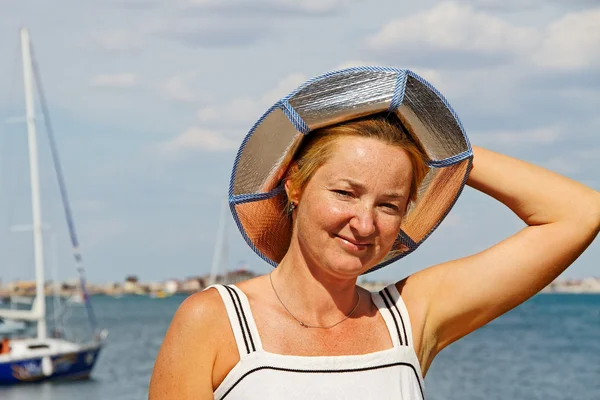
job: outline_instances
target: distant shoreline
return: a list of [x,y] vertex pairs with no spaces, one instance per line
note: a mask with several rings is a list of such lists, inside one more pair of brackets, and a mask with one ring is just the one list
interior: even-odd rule
[[[144,295],[159,298],[167,297],[176,294],[187,295],[201,291],[212,283],[232,284],[253,278],[259,275],[247,269],[239,269],[220,276],[214,277],[211,282],[210,276],[198,276],[181,279],[170,279],[158,282],[142,282],[134,275],[126,276],[124,282],[111,282],[103,284],[86,283],[86,292],[90,295],[103,295],[115,297],[126,295]],[[542,290],[539,294],[600,294],[600,277],[590,277],[581,279],[557,279]],[[45,282],[45,295],[54,295],[82,302],[82,293],[78,280],[62,282]],[[18,297],[29,298],[34,297],[36,292],[35,281],[17,281],[13,282],[0,284],[0,300]],[[392,282],[359,280],[358,285],[370,291],[378,291]]]

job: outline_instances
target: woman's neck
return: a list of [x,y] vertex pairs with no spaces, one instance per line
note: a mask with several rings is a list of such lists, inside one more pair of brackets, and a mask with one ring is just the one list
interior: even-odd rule
[[333,324],[350,313],[357,304],[356,277],[350,278],[341,278],[333,276],[317,266],[311,266],[302,256],[295,256],[294,252],[290,251],[271,275],[274,289],[281,301],[285,306],[296,318],[309,325],[325,326]]

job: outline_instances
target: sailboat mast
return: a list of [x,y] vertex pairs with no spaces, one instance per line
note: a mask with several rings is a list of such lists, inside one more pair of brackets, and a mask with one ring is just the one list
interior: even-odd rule
[[208,285],[212,285],[216,283],[217,277],[220,272],[224,273],[224,271],[219,271],[223,263],[223,257],[226,256],[225,250],[224,248],[226,232],[226,224],[228,208],[228,202],[226,198],[222,205],[221,213],[219,218],[219,222],[217,230],[215,248],[214,248],[211,272],[209,279]]
[[33,226],[33,235],[34,255],[36,279],[36,304],[38,316],[37,331],[37,335],[38,339],[45,339],[47,334],[45,315],[45,292],[44,287],[45,281],[44,272],[44,259],[42,221],[40,195],[39,175],[36,128],[33,89],[33,78],[29,34],[26,28],[21,28],[21,42],[26,112],[30,169],[31,195]]

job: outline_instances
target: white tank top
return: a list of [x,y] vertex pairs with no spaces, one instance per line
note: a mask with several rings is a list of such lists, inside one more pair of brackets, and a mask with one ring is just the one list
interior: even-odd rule
[[296,400],[319,399],[335,400],[342,399],[424,399],[423,380],[419,363],[413,347],[412,333],[407,310],[394,284],[380,291],[371,293],[372,300],[378,308],[388,328],[393,344],[390,349],[362,355],[324,356],[300,356],[275,354],[264,351],[248,300],[244,293],[234,285],[225,286],[215,285],[224,302],[240,355],[240,360],[229,373],[214,393],[214,399],[239,400],[265,400],[278,399]]

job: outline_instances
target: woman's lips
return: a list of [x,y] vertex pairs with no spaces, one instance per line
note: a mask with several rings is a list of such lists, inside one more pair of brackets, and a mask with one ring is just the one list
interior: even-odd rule
[[354,251],[363,251],[367,249],[371,244],[370,243],[360,242],[356,242],[347,238],[341,237],[343,236],[336,235],[336,239],[341,243],[343,247],[349,250]]

